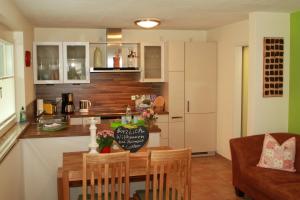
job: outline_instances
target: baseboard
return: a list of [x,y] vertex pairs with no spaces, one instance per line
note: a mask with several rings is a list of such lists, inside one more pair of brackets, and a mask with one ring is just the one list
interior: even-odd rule
[[192,153],[192,157],[198,157],[211,156],[215,156],[216,154],[216,152],[214,151],[211,151],[207,152],[194,152]]

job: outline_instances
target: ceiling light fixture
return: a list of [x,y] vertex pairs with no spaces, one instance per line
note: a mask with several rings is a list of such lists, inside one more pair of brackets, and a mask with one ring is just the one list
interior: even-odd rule
[[159,25],[160,23],[160,19],[154,18],[143,18],[136,20],[134,23],[139,26],[143,28],[150,29],[155,27]]

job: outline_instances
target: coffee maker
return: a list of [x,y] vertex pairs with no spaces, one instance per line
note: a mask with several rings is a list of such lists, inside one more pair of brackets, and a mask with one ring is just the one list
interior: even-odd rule
[[61,113],[65,114],[69,114],[74,113],[75,109],[74,103],[73,100],[73,93],[62,93],[62,102]]

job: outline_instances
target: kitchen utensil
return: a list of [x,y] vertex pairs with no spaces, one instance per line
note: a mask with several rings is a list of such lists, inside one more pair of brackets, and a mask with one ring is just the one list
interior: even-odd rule
[[80,110],[78,111],[83,112],[89,112],[89,108],[91,107],[91,101],[87,100],[80,100],[79,105]]
[[43,100],[44,99],[37,99],[37,116],[43,113],[44,109],[43,108],[43,103],[44,105]]
[[70,114],[74,113],[75,109],[75,107],[73,103],[71,105],[70,103],[66,105],[65,108],[65,112],[66,114]]
[[[62,93],[62,104],[61,113],[67,113],[65,114],[72,113],[75,111],[75,107],[73,101],[73,93]],[[69,108],[66,108],[67,107]]]
[[56,104],[56,102],[52,101],[45,101],[43,105],[44,112],[45,114],[49,114],[51,115],[55,114],[57,109]]
[[159,112],[163,112],[164,110],[165,100],[162,96],[158,96],[154,101],[154,112],[159,113]]

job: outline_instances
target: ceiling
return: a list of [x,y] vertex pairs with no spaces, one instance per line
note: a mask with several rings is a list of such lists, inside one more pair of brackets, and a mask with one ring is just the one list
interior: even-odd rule
[[164,29],[208,29],[231,23],[245,19],[247,19],[249,12],[256,11],[264,11],[291,12],[296,10],[300,10],[300,0],[14,0],[17,6],[21,11],[35,26],[42,27],[73,27],[96,28],[138,28],[134,25],[133,21],[140,17],[153,17],[160,18],[162,22],[159,28]]

